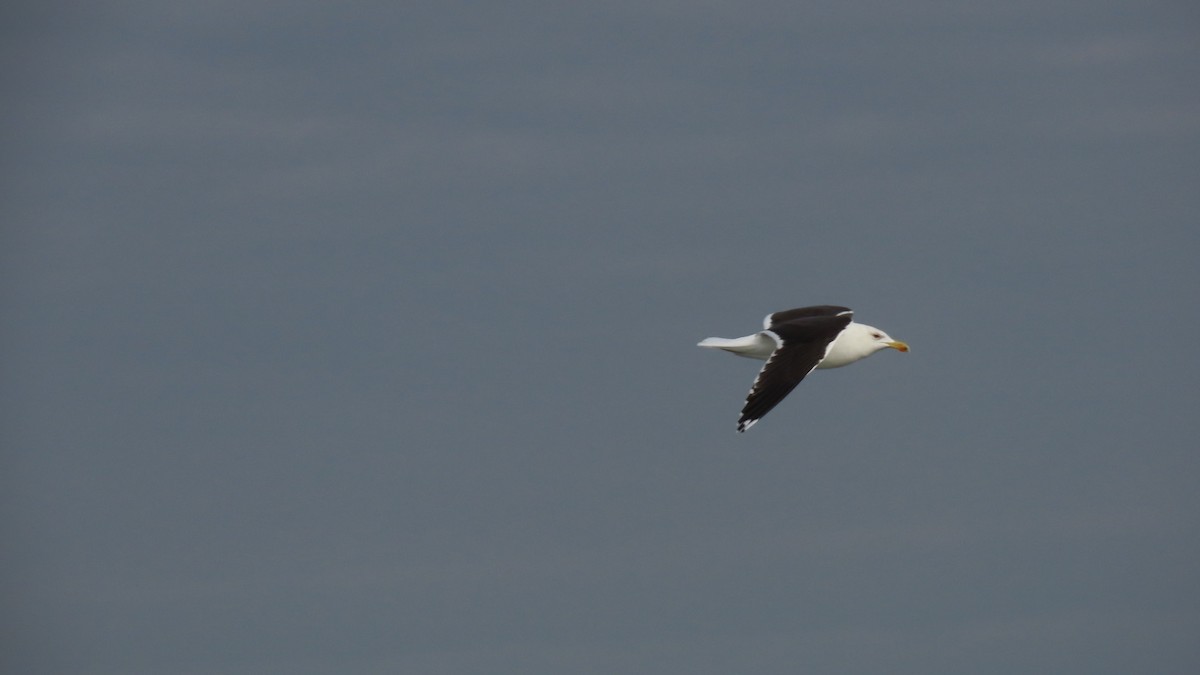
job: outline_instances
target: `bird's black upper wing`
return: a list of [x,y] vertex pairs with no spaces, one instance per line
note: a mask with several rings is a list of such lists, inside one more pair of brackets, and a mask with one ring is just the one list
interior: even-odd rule
[[798,308],[776,312],[767,316],[764,322],[764,328],[769,329],[776,325],[785,323],[799,319],[825,317],[834,317],[840,314],[853,313],[850,309],[845,307],[828,305],[818,305]]
[[[778,345],[758,375],[750,391],[738,422],[738,430],[743,432],[764,416],[789,394],[824,358],[828,346],[851,321],[849,309],[837,308],[840,312],[829,315],[790,317],[785,321],[774,321],[771,329],[764,332],[775,340]],[[817,308],[802,308],[788,312],[796,312]],[[782,312],[770,316],[774,318],[788,313]]]

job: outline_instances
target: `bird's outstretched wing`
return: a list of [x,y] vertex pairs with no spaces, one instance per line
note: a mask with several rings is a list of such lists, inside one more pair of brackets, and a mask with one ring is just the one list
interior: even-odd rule
[[763,323],[764,329],[770,329],[774,326],[787,323],[801,319],[825,317],[829,318],[843,315],[852,317],[852,310],[843,306],[819,305],[798,308],[776,312],[766,316]]
[[[806,310],[823,310],[822,315],[786,316],[791,312],[798,312],[803,310],[792,310],[769,315],[770,327],[762,332],[776,341],[777,346],[759,373],[749,393],[738,421],[738,432],[746,431],[784,399],[824,358],[830,345],[837,336],[851,321],[851,312],[843,308],[822,307],[818,308],[802,308]],[[840,310],[830,315],[830,309]],[[786,320],[778,320],[782,314]]]

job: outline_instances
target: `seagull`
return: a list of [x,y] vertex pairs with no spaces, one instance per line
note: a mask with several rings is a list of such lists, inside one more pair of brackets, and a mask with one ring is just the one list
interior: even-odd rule
[[767,315],[764,319],[762,331],[742,337],[730,339],[711,337],[698,342],[699,347],[720,349],[743,357],[766,361],[755,380],[748,395],[737,426],[738,432],[745,432],[776,406],[813,370],[843,367],[889,347],[905,353],[909,350],[908,345],[892,338],[882,330],[852,321],[853,312],[848,307],[821,305],[786,310]]

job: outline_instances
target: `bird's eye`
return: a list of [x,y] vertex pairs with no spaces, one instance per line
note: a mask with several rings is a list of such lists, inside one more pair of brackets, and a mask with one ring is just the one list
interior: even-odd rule
[[879,339],[883,337],[881,333],[877,332],[873,333],[872,332],[872,337],[876,339]]

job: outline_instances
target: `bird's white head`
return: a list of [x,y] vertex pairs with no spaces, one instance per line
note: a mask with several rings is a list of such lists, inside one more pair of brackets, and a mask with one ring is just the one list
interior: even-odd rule
[[905,353],[909,349],[906,343],[894,339],[885,332],[872,326],[851,322],[831,345],[829,351],[818,367],[823,368],[835,368],[852,363],[886,348],[891,348]]
[[907,344],[901,341],[893,339],[885,332],[869,325],[852,323],[849,328],[857,327],[864,336],[866,338],[870,340],[871,350],[873,352],[888,348],[896,349],[901,352],[906,352],[910,349]]

